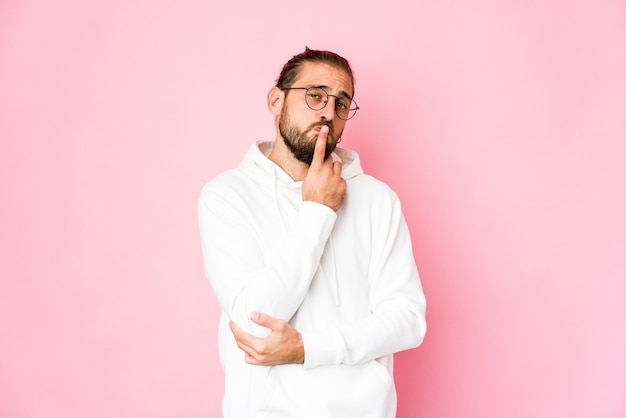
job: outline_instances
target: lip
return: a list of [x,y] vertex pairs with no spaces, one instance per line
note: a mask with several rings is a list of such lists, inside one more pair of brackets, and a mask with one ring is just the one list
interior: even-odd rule
[[320,132],[322,127],[324,126],[328,126],[329,130],[329,134],[332,130],[329,125],[321,124],[322,125],[315,126],[312,130],[315,132]]

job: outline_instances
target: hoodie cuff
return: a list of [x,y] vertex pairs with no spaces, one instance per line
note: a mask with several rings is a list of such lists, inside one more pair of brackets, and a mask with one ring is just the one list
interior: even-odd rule
[[311,332],[301,332],[305,355],[304,368],[309,369],[321,366],[340,364],[345,357],[346,351],[346,347],[342,336],[338,328],[333,327],[321,332],[317,331]]

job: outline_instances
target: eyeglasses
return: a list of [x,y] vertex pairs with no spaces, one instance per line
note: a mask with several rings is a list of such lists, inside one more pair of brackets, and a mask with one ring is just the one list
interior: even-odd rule
[[314,86],[312,87],[294,87],[284,88],[281,90],[306,90],[305,99],[306,103],[311,110],[318,111],[324,108],[328,104],[329,96],[335,98],[335,112],[338,117],[343,120],[349,120],[354,116],[359,108],[356,102],[348,97],[344,96],[339,96],[328,94],[322,87]]

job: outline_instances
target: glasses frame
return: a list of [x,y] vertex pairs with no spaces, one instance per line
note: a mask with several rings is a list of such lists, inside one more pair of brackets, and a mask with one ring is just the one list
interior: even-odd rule
[[[305,102],[310,109],[314,111],[318,111],[324,109],[328,103],[328,97],[335,97],[335,107],[334,111],[338,118],[346,121],[352,119],[360,108],[355,100],[347,96],[340,97],[336,95],[329,94],[323,87],[319,86],[313,86],[309,87],[290,87],[282,88],[283,91],[288,90],[305,90]],[[310,106],[307,99],[307,94],[309,90],[314,88],[322,90],[326,95],[326,101],[325,99],[324,104],[321,108],[317,109]],[[354,105],[354,108],[348,108],[348,113],[352,112],[352,115],[345,119],[340,116],[337,111],[336,107],[338,99],[344,97],[350,99],[351,103],[351,106]]]

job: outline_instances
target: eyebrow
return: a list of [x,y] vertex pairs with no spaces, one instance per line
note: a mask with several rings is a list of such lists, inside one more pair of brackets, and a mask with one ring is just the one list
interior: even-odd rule
[[[337,96],[340,97],[344,97],[349,99],[352,100],[352,97],[346,92],[342,90],[340,90]],[[314,87],[321,88],[327,90],[329,89],[329,87],[325,85],[312,85],[309,87]]]

